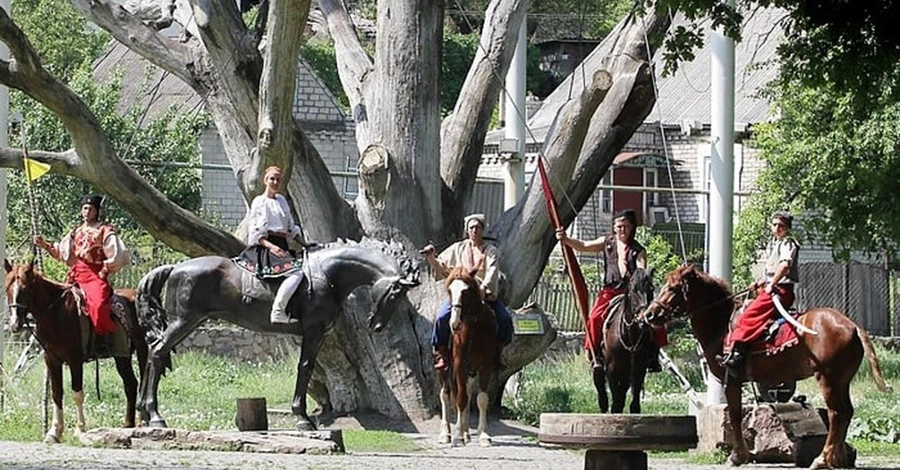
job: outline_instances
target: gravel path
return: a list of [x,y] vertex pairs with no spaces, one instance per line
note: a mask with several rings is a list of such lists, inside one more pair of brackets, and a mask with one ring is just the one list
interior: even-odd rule
[[[342,455],[309,455],[259,454],[238,452],[125,450],[0,441],[0,468],[31,470],[43,469],[76,470],[132,469],[149,470],[177,469],[292,470],[298,469],[337,470],[437,469],[520,470],[580,470],[584,468],[583,454],[573,451],[542,448],[535,442],[534,429],[507,422],[493,422],[490,430],[494,438],[494,447],[482,448],[475,445],[454,448],[436,445],[435,434],[406,433],[425,449],[412,453],[350,453]],[[653,470],[710,470],[722,467],[707,465],[690,465],[679,459],[656,458],[651,456],[648,467]],[[860,457],[859,468],[900,470],[900,461],[893,462],[875,457]],[[785,464],[749,465],[741,468],[754,469],[789,469],[797,467]]]

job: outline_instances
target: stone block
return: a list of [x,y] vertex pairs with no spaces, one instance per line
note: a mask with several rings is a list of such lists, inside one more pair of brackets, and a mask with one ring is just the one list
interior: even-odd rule
[[[752,461],[760,463],[795,463],[801,466],[808,466],[823,448],[827,431],[826,425],[815,408],[797,403],[772,403],[774,404],[746,405],[742,408],[742,433],[750,452]],[[703,408],[697,416],[699,440],[697,452],[710,452],[716,449],[732,449],[733,437],[726,405],[714,405]]]

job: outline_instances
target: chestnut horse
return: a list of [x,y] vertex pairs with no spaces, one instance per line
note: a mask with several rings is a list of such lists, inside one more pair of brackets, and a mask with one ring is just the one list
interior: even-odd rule
[[[470,412],[470,398],[476,376],[479,389],[476,400],[479,411],[478,435],[480,446],[491,446],[491,439],[487,432],[487,411],[489,404],[487,388],[499,362],[498,351],[498,324],[492,308],[484,302],[480,286],[471,273],[463,268],[456,268],[451,271],[445,282],[451,306],[450,326],[452,331],[450,368],[438,371],[442,409],[440,443],[467,444],[470,440],[468,419]],[[456,437],[451,440],[449,400],[454,394],[457,416]]]
[[[83,364],[95,358],[89,356],[83,343],[82,325],[89,325],[89,319],[80,313],[80,305],[83,301],[71,285],[62,284],[45,279],[40,271],[34,269],[33,262],[13,266],[5,259],[5,287],[9,305],[9,328],[14,334],[26,326],[26,317],[30,315],[35,323],[33,333],[44,350],[44,358],[48,373],[54,407],[53,422],[44,439],[48,443],[59,442],[64,428],[62,366],[68,364],[76,411],[76,434],[84,432],[85,422],[83,411],[84,394],[83,387]],[[135,427],[135,412],[138,381],[132,368],[131,353],[136,350],[140,371],[144,370],[148,354],[148,345],[138,324],[135,307],[135,294],[134,290],[116,290],[113,306],[124,305],[124,318],[128,324],[125,329],[131,343],[126,354],[115,356],[116,368],[124,384],[126,400],[125,427]],[[112,354],[122,354],[114,349]],[[117,322],[119,330],[124,327]]]
[[[648,272],[638,268],[630,277],[625,293],[610,302],[607,324],[604,326],[602,350],[604,365],[593,367],[592,371],[594,384],[598,395],[598,405],[601,412],[623,413],[627,393],[630,388],[632,398],[628,412],[638,414],[642,411],[640,401],[648,364],[652,354],[657,354],[657,349],[653,344],[653,334],[650,326],[638,318],[640,311],[648,305],[653,296],[652,277]],[[610,409],[606,388],[607,380],[612,398],[612,405]]]
[[889,391],[867,332],[836,309],[821,307],[810,308],[797,318],[800,324],[817,332],[817,336],[797,332],[799,344],[772,356],[751,356],[736,378],[725,381],[725,369],[716,358],[722,354],[732,312],[736,306],[734,298],[724,282],[689,265],[681,267],[669,274],[665,285],[643,314],[643,318],[652,324],[663,324],[677,317],[690,316],[693,334],[701,346],[712,373],[725,383],[725,391],[734,440],[734,447],[730,456],[731,465],[740,465],[749,462],[749,452],[741,430],[742,413],[741,384],[750,380],[774,383],[799,380],[815,375],[820,387],[828,412],[829,430],[823,451],[810,468],[838,468],[853,467],[855,458],[847,449],[845,441],[853,410],[849,386],[864,357],[868,360],[873,377],[880,391]]

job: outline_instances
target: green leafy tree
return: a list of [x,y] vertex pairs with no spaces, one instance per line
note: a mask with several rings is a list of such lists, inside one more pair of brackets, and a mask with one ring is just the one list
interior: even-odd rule
[[[48,69],[65,78],[69,85],[94,112],[123,158],[136,163],[135,170],[183,207],[193,211],[200,210],[200,181],[198,168],[174,168],[170,164],[199,163],[198,144],[199,132],[209,123],[205,114],[172,108],[155,119],[145,119],[143,106],[134,105],[125,113],[120,112],[120,73],[113,76],[108,83],[99,83],[92,75],[92,64],[102,53],[111,36],[105,31],[89,27],[83,16],[72,8],[70,2],[59,0],[22,0],[14,3],[14,13],[24,32],[34,39],[33,44],[42,60],[48,63]],[[51,173],[34,182],[35,208],[42,233],[52,239],[59,237],[80,221],[79,209],[81,195],[99,190],[81,179]],[[10,138],[12,146],[22,148],[23,129],[28,147],[45,151],[60,151],[73,147],[71,135],[61,123],[57,115],[15,89],[11,94],[10,107],[23,115],[25,125],[14,128]],[[32,212],[23,173],[11,173],[8,205],[9,221],[8,243],[22,253],[28,239]],[[112,223],[129,238],[142,236],[135,232],[142,231],[131,215],[110,198],[104,205],[103,218]]]

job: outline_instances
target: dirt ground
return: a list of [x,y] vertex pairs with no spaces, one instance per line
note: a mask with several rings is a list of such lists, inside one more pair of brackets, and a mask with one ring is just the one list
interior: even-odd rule
[[[511,421],[492,421],[489,430],[494,439],[494,446],[487,448],[470,445],[462,448],[436,444],[437,419],[426,423],[417,423],[417,431],[403,433],[423,446],[423,450],[412,453],[349,453],[341,455],[297,455],[232,452],[163,450],[157,451],[92,448],[63,445],[46,445],[38,443],[0,442],[0,468],[31,470],[57,469],[62,470],[115,469],[119,468],[149,470],[174,469],[226,469],[245,470],[294,469],[354,469],[365,470],[453,468],[487,470],[584,469],[583,454],[576,451],[544,448],[537,443],[536,436],[537,430]],[[649,468],[653,470],[704,470],[722,467],[706,465],[688,465],[683,460],[650,456]],[[877,456],[860,456],[859,468],[872,469],[900,469],[900,462],[880,461]],[[332,428],[350,428],[363,427],[359,421],[344,419],[336,422]],[[746,469],[779,469],[796,468],[787,464],[747,465]]]

